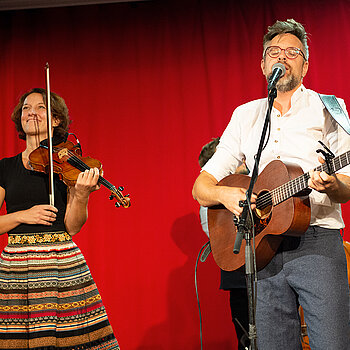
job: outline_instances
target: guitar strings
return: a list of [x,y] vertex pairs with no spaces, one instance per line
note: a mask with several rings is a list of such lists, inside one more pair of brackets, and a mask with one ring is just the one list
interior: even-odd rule
[[[257,207],[262,208],[274,204],[274,205],[278,204],[299,192],[307,187],[307,181],[310,177],[308,172],[274,189],[263,195],[257,199]],[[336,158],[332,159],[329,165],[331,166],[330,173],[333,173],[343,167],[342,164],[342,160],[346,160],[345,163],[347,163],[348,157],[349,151]],[[312,170],[316,171],[324,171],[328,170],[328,165],[325,163]],[[303,186],[302,188],[299,186]]]
[[262,208],[274,204],[274,205],[278,204],[286,199],[290,196],[298,192],[302,190],[299,186],[304,184],[308,174],[306,173],[292,180],[288,183],[280,186],[259,197],[257,200],[257,207]]

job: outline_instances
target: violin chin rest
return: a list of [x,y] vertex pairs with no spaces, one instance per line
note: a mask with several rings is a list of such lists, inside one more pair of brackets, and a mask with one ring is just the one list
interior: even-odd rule
[[[52,144],[55,146],[59,144],[64,143],[67,141],[68,137],[68,132],[66,132],[62,135],[59,135],[55,134],[52,138]],[[47,147],[48,145],[48,141],[49,140],[45,139],[39,143],[41,144],[39,145]]]

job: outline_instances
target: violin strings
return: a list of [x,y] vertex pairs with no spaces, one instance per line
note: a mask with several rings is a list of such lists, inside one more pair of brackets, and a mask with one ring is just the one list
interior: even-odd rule
[[[100,175],[99,178],[99,182],[106,187],[117,194],[119,198],[120,201],[123,201],[124,197],[118,189],[112,184],[107,180]],[[70,157],[69,159],[74,161],[73,162],[80,166],[80,169],[78,168],[80,170],[85,169],[83,170],[88,170],[91,168],[86,164],[78,157],[71,151],[68,149],[67,148],[67,152]],[[58,152],[59,148],[55,147],[54,146],[54,150]]]

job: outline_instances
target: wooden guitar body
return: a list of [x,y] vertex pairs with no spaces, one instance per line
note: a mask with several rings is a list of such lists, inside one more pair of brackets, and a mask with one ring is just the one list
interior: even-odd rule
[[[255,241],[257,264],[257,269],[260,270],[271,260],[278,248],[284,235],[300,236],[305,232],[309,225],[311,212],[308,196],[300,196],[292,195],[288,198],[279,202],[279,187],[303,174],[302,169],[298,165],[285,163],[275,160],[266,166],[266,167],[258,177],[253,190],[260,200],[260,207],[254,213]],[[233,214],[223,206],[208,207],[208,220],[210,240],[212,250],[215,261],[221,269],[228,271],[243,269],[245,262],[245,240],[243,239],[241,248],[239,254],[234,254],[233,249],[236,237],[236,228],[233,221]],[[239,174],[234,174],[226,177],[217,184],[223,186],[249,188],[250,177]],[[268,204],[263,198],[271,198],[270,194],[273,189],[272,203]],[[285,187],[281,186],[281,191],[285,191]],[[283,192],[283,196],[287,195]]]

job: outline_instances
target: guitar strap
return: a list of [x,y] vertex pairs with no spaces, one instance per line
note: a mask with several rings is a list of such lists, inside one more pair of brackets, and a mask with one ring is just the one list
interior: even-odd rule
[[350,135],[350,125],[349,118],[344,111],[339,103],[337,99],[334,95],[329,95],[319,94],[319,96],[322,102],[330,114],[339,125],[343,128],[346,133]]

